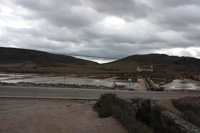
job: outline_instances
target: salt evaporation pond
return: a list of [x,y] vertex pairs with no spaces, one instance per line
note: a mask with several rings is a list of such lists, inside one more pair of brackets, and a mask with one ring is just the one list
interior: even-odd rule
[[200,89],[200,85],[199,85],[185,81],[186,80],[176,79],[171,82],[161,86],[162,87],[172,89],[190,89],[191,90]]
[[[54,84],[58,83],[65,84],[69,84],[86,85],[94,85],[98,86],[101,85],[109,87],[111,87],[113,86],[113,82],[115,81],[117,85],[123,85],[127,87],[128,88],[135,89],[138,85],[138,83],[129,83],[123,80],[107,79],[109,80],[103,79],[85,78],[81,78],[67,77],[62,76],[60,77],[39,76],[33,76],[32,74],[32,78],[25,78],[22,76],[18,77],[17,75],[18,79],[15,79],[13,76],[15,75],[8,75],[8,77],[7,78],[3,77],[2,80],[0,77],[0,82],[11,83],[27,82],[32,83],[41,83]],[[24,76],[27,77],[27,75]]]

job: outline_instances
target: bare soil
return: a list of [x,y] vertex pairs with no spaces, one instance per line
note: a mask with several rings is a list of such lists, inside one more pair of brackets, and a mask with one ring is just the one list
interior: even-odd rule
[[136,90],[141,91],[146,91],[147,90],[144,79],[140,78],[138,80],[139,83],[137,88],[136,89]]
[[123,133],[127,132],[117,120],[111,117],[107,118],[98,118],[98,113],[94,112],[91,105],[82,104],[85,101],[75,101],[56,99],[39,99],[5,98],[0,98],[0,132],[3,133],[17,132],[18,133],[36,133],[34,132],[43,133],[100,133]]
[[196,81],[191,79],[184,79],[185,81],[190,82],[195,84],[200,85],[200,81]]
[[174,107],[171,100],[169,99],[159,99],[158,101],[158,105],[163,108],[170,111],[175,114],[179,115],[182,113]]
[[200,97],[198,96],[185,96],[187,97],[179,98],[177,101],[183,104],[194,105],[192,106],[200,107]]

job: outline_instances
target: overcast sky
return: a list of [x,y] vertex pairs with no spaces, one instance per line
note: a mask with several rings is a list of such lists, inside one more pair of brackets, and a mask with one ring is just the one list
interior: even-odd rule
[[135,54],[162,53],[171,55],[200,57],[200,0],[0,0],[0,46],[33,49],[56,53],[71,54],[84,55],[114,58],[120,58]]

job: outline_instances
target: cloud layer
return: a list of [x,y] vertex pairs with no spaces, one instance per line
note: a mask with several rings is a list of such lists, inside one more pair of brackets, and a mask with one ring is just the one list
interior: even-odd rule
[[5,1],[0,1],[0,46],[7,47],[14,47],[41,50],[57,53],[95,56],[115,58],[121,58],[130,55],[135,54],[164,53],[172,55],[185,56],[191,56],[200,58],[200,4],[199,0],[161,0],[108,0],[58,0],[7,0]]

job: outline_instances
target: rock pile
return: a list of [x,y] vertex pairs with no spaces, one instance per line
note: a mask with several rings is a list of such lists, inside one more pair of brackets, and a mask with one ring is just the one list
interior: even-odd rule
[[137,112],[139,108],[140,109],[142,107],[144,107],[148,105],[151,105],[151,100],[149,99],[139,98],[135,98],[137,99],[129,99],[126,101],[130,102],[134,112]]

